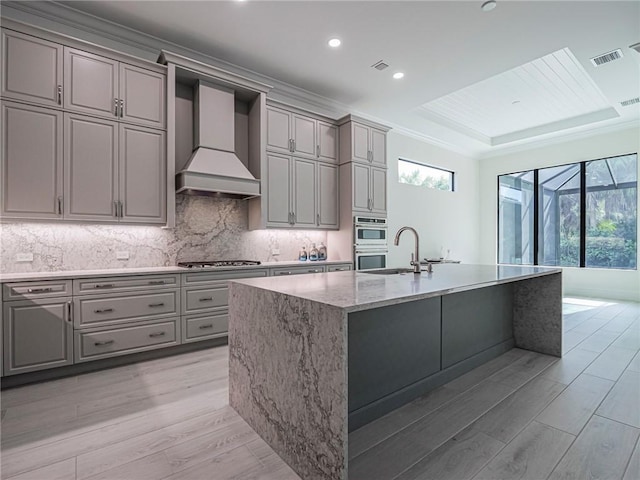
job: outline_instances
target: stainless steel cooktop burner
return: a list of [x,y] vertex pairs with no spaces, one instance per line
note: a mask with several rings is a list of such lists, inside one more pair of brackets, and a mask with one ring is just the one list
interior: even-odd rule
[[262,263],[260,261],[246,260],[222,260],[218,261],[214,260],[213,261],[193,262],[179,262],[178,267],[195,268],[218,267],[238,266],[242,266],[259,265]]

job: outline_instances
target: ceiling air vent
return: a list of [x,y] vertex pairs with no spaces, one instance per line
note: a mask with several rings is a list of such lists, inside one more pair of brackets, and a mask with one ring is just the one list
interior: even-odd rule
[[629,46],[629,48],[636,50],[639,54],[640,52],[640,42]]
[[381,71],[384,70],[390,66],[382,60],[381,60],[372,65],[373,69],[374,68]]
[[600,55],[590,59],[593,65],[596,67],[606,64],[618,59],[622,58],[623,55],[621,49],[616,49],[616,50]]
[[640,103],[640,97],[637,97],[623,101],[620,102],[620,105],[624,107]]

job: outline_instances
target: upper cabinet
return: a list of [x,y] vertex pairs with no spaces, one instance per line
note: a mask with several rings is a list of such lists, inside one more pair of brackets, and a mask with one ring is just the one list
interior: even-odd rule
[[0,211],[2,218],[157,224],[166,224],[167,198],[166,67],[8,20],[3,20],[1,70],[2,141],[0,164]]
[[63,183],[63,137],[62,112],[45,108],[6,101],[2,101],[1,153],[0,170],[1,187],[0,204],[2,216],[8,218],[37,219],[55,219],[62,218]]
[[338,143],[338,130],[336,126],[326,121],[296,112],[289,111],[269,105],[267,109],[267,147],[269,151],[288,154],[333,163],[337,163]]
[[61,45],[17,32],[3,29],[2,34],[2,63],[1,96],[9,98],[49,106],[61,106],[62,98],[63,74],[63,49]]
[[353,116],[349,116],[344,118],[340,128],[340,163],[353,162],[367,163],[374,166],[382,167],[386,167],[386,136],[388,129],[382,126],[375,126],[369,122],[365,123],[365,120],[355,120]]
[[64,108],[78,112],[112,118],[117,118],[123,121],[159,128],[165,128],[165,88],[166,80],[164,74],[147,70],[73,48],[64,48],[64,75],[65,79],[64,98]]

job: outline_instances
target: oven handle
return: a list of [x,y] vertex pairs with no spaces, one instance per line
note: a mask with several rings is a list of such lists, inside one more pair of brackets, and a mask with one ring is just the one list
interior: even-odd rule
[[388,250],[386,249],[357,249],[356,247],[355,252],[357,254],[388,254]]

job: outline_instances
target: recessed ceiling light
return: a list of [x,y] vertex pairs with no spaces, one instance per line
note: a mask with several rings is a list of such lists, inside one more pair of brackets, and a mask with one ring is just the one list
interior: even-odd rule
[[482,11],[487,12],[491,11],[496,8],[497,5],[496,0],[486,0],[481,6]]
[[341,44],[341,40],[337,38],[333,38],[328,41],[328,45],[331,47],[335,48],[340,46]]
[[404,73],[402,72],[397,72],[393,74],[393,78],[396,79],[400,79],[404,77]]

